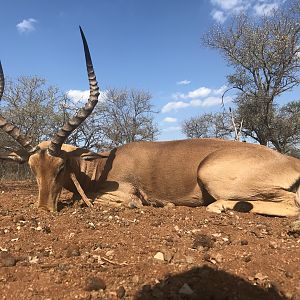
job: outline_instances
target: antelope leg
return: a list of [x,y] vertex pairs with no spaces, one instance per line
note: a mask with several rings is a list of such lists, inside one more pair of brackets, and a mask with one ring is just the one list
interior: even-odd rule
[[88,205],[86,206],[93,207],[93,205],[90,200],[85,194],[85,193],[80,185],[80,184],[77,179],[74,173],[71,173],[70,176],[76,188],[83,200],[83,201]]

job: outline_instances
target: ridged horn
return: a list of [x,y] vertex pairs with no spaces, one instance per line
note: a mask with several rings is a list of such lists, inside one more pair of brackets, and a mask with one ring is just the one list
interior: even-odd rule
[[1,62],[0,60],[0,100],[1,100],[3,95],[4,89],[4,75]]
[[[28,153],[30,153],[34,152],[36,148],[32,146],[32,139],[23,135],[18,127],[8,122],[0,113],[0,128],[2,129],[13,138],[24,148],[25,148]],[[1,63],[0,61],[0,99],[1,101],[3,95],[5,82],[4,81],[4,75]]]
[[80,109],[75,116],[68,120],[66,124],[57,132],[51,140],[51,142],[48,148],[49,153],[54,156],[58,156],[61,150],[62,145],[70,134],[91,114],[98,101],[99,92],[99,88],[97,83],[95,74],[90,54],[87,42],[81,27],[79,26],[84,49],[87,70],[90,89],[90,95],[88,101],[83,108]]

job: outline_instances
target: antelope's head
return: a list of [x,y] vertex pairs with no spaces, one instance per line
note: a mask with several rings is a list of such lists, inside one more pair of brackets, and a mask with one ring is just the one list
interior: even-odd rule
[[[72,151],[76,151],[77,148],[70,145],[63,144],[67,138],[92,112],[98,101],[99,91],[86,39],[80,26],[80,31],[83,43],[90,90],[90,95],[88,100],[84,107],[79,110],[75,116],[67,121],[64,125],[53,137],[50,141],[45,141],[36,146],[32,144],[32,140],[28,137],[23,135],[18,127],[8,122],[0,113],[0,127],[9,135],[21,145],[21,150],[15,151],[7,147],[8,153],[0,154],[0,159],[12,161],[19,163],[28,163],[37,181],[39,192],[37,206],[50,211],[56,211],[58,198],[62,189],[64,180],[70,171],[66,163],[68,156]],[[2,97],[4,89],[4,76],[2,67],[0,62],[0,101]]]

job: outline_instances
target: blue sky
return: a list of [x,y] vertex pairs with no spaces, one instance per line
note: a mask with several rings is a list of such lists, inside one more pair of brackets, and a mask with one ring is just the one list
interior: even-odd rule
[[[220,96],[226,83],[226,76],[230,71],[220,54],[201,45],[201,36],[216,22],[225,23],[231,14],[241,11],[254,15],[267,14],[275,7],[281,6],[284,0],[93,0],[86,1],[71,0],[8,0],[1,3],[0,34],[0,58],[6,76],[15,78],[22,75],[37,75],[46,79],[50,85],[54,85],[76,97],[84,95],[88,85],[86,77],[83,52],[78,26],[81,25],[85,32],[89,45],[98,81],[102,90],[109,88],[130,88],[148,90],[153,96],[152,101],[155,110],[160,112],[154,118],[160,130],[159,140],[166,140],[183,138],[180,127],[183,120],[204,113],[220,111]],[[300,99],[299,89],[287,95],[290,100]]]

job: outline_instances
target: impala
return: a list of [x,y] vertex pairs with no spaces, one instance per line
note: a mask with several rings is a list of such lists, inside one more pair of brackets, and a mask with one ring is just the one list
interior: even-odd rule
[[[8,152],[0,155],[0,159],[8,160],[20,163],[28,163],[37,181],[39,191],[37,207],[51,211],[56,211],[60,192],[64,188],[80,196],[90,206],[94,205],[86,195],[91,195],[95,203],[109,203],[131,205],[164,205],[170,202],[176,205],[197,206],[206,205],[208,211],[219,213],[227,209],[232,209],[276,216],[295,216],[299,214],[300,198],[300,160],[279,153],[264,146],[246,143],[213,139],[196,139],[160,142],[135,142],[113,149],[109,152],[97,153],[70,145],[64,144],[68,136],[90,115],[98,101],[99,91],[87,43],[80,27],[84,47],[90,90],[90,95],[86,105],[57,132],[50,141],[44,141],[37,145],[33,145],[29,137],[22,135],[19,129],[0,115],[0,127],[22,146],[21,150]],[[4,74],[0,63],[0,100],[4,89]]]

